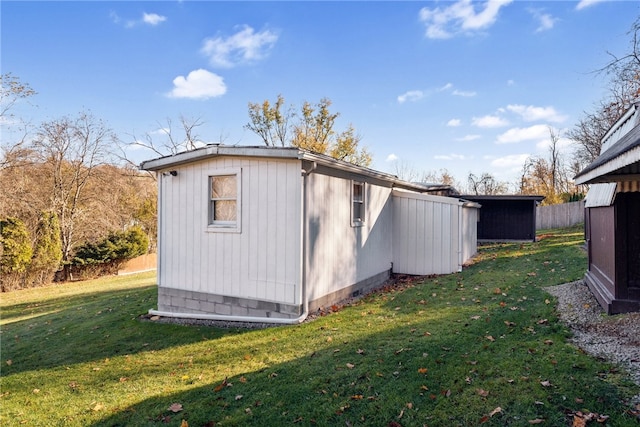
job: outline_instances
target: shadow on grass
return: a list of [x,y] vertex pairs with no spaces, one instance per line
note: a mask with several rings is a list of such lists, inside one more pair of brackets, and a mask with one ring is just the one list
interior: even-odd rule
[[[417,318],[405,325],[366,335],[360,334],[353,340],[337,336],[329,346],[323,341],[308,347],[295,359],[256,370],[245,370],[222,381],[222,377],[180,392],[155,396],[124,408],[110,408],[112,413],[92,426],[142,426],[181,425],[183,419],[191,426],[271,426],[296,424],[325,426],[348,425],[388,426],[393,425],[474,426],[484,422],[487,426],[508,425],[528,425],[528,420],[544,418],[548,425],[566,425],[565,409],[577,406],[575,399],[579,393],[584,406],[594,411],[605,410],[622,412],[615,387],[603,381],[588,381],[598,376],[594,366],[582,364],[584,357],[568,347],[553,349],[542,341],[557,332],[555,325],[539,326],[541,335],[530,334],[527,339],[511,334],[500,318],[488,322],[483,319],[464,322],[472,310],[461,309]],[[283,334],[294,338],[308,334],[310,329],[328,333],[321,319],[305,325],[279,328]],[[571,378],[553,387],[545,387],[540,382],[554,375],[562,376],[575,369]],[[504,408],[494,418],[483,418],[496,407]],[[494,342],[486,338],[487,331],[495,336]],[[177,403],[178,413],[168,409]]]
[[104,359],[126,354],[154,351],[242,332],[242,330],[229,330],[201,327],[192,327],[143,321],[139,318],[157,304],[157,287],[153,285],[122,290],[103,291],[52,299],[37,303],[23,303],[3,307],[3,318],[1,352],[2,375],[7,376],[31,370],[40,370]]

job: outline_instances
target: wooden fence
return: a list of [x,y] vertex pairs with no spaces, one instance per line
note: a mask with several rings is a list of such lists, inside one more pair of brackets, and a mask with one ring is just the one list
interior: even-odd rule
[[581,201],[547,206],[538,206],[536,209],[536,230],[545,229],[552,229],[573,226],[584,222],[584,200]]

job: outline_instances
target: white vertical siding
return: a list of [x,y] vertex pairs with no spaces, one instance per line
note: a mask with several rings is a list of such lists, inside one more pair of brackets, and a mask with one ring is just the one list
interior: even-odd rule
[[434,274],[448,274],[459,270],[461,266],[461,242],[460,217],[463,204],[456,199],[405,192],[393,190],[393,270],[397,273],[421,275]]
[[477,252],[477,225],[479,218],[479,205],[472,205],[464,204],[462,210],[461,232],[462,234],[461,244],[463,245],[462,250],[462,256],[461,261],[464,263],[471,259]]
[[365,182],[365,220],[363,226],[353,227],[351,219],[351,190],[352,180],[349,176],[341,177],[331,176],[315,171],[307,177],[307,254],[306,277],[309,301],[314,300],[362,281],[391,268],[391,242],[392,216],[390,200],[391,189],[369,183],[362,177],[352,177],[361,182]]
[[[301,304],[299,284],[301,235],[300,230],[301,206],[301,162],[297,160],[267,160],[251,158],[225,157],[211,159],[174,168],[179,172],[177,176],[159,174],[161,197],[161,215],[163,226],[160,230],[159,262],[160,266],[159,286],[200,292],[294,304]],[[207,230],[208,212],[208,177],[217,170],[234,169],[241,171],[241,232],[213,232]]]

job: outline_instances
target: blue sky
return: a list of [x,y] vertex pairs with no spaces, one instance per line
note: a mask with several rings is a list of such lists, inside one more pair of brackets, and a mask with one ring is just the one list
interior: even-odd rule
[[[305,101],[316,102],[325,97],[333,101],[332,111],[341,113],[335,127],[342,131],[351,123],[373,155],[375,169],[395,173],[397,165],[420,172],[446,169],[464,184],[469,173],[491,172],[499,180],[515,181],[527,156],[546,154],[550,125],[560,136],[605,95],[605,78],[592,73],[612,59],[607,52],[621,55],[629,50],[629,28],[640,12],[640,3],[632,1],[460,1],[416,2],[150,2],[1,2],[1,73],[11,72],[38,92],[31,105],[23,105],[17,112],[35,124],[88,110],[108,124],[125,142],[149,134],[159,143],[168,118],[177,125],[180,115],[205,122],[197,131],[203,141],[245,145],[261,145],[259,138],[245,128],[248,102],[274,101],[279,93],[297,108]],[[156,156],[139,150],[130,154],[139,161]]]

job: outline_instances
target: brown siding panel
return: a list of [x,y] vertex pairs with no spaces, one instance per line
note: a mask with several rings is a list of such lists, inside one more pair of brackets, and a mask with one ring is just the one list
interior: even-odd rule
[[615,234],[614,211],[613,207],[590,208],[590,225],[589,229],[590,235],[591,261],[589,268],[590,272],[603,284],[612,295],[615,295],[614,283],[615,273]]

